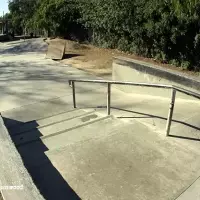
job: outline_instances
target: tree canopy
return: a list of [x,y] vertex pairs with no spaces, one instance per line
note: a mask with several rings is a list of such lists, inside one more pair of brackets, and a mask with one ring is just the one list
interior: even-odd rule
[[200,69],[199,63],[200,59],[199,51],[200,47],[200,0],[110,0],[24,0],[9,0],[9,7],[13,25],[16,29],[21,30],[25,27],[32,29],[39,29],[46,30],[51,35],[67,36],[73,32],[79,39],[82,34],[84,39],[87,34],[87,39],[89,39],[95,44],[107,48],[117,48],[121,50],[135,53],[160,60],[163,62],[170,63],[190,69]]

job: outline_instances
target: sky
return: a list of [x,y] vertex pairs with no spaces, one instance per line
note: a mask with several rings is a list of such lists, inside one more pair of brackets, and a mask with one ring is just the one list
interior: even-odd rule
[[8,13],[8,0],[0,0],[0,16],[4,15],[3,14],[3,10],[5,14],[7,11]]

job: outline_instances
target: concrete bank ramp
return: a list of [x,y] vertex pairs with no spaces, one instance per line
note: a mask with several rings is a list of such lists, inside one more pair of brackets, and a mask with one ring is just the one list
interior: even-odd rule
[[[69,110],[69,109],[39,118],[35,114],[35,120],[31,119],[30,121],[22,122],[22,114],[26,115],[27,111],[15,112],[7,114],[3,113],[5,123],[9,131],[11,137],[21,157],[26,168],[30,174],[35,184],[43,197],[48,200],[63,199],[77,200],[81,199],[86,200],[90,199],[93,200],[105,199],[114,200],[139,200],[143,199],[164,200],[174,200],[196,180],[200,174],[200,152],[197,148],[192,148],[179,140],[172,138],[166,137],[153,131],[135,120],[129,121],[118,119],[112,116],[106,116],[92,109],[79,109]],[[10,176],[9,171],[4,170],[6,173],[0,175],[5,179],[5,175]],[[15,148],[12,144],[10,148]],[[192,141],[196,144],[198,141]]]

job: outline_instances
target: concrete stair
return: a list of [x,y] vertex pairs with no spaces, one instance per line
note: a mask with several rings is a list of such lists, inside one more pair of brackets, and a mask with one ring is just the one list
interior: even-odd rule
[[[176,199],[192,182],[198,178],[200,164],[199,160],[200,154],[197,141],[186,141],[178,139],[174,137],[168,138],[163,133],[155,132],[150,126],[146,126],[144,123],[133,118],[117,118],[113,116],[105,116],[105,110],[96,109],[69,109],[69,106],[64,105],[68,110],[63,109],[54,110],[48,113],[48,109],[51,105],[46,106],[42,105],[42,109],[29,115],[30,122],[23,117],[27,111],[29,112],[35,110],[30,106],[27,110],[23,109],[13,112],[13,118],[11,113],[5,113],[5,120],[11,137],[23,161],[35,184],[45,199],[52,200],[56,199],[83,200],[89,199],[96,200],[108,198],[112,200],[119,199],[127,200],[132,199],[152,199],[157,200]],[[195,117],[187,120],[187,122],[194,121]],[[174,131],[180,129],[175,127]],[[195,124],[198,126],[198,119]],[[190,165],[185,165],[185,163],[190,163]],[[115,113],[115,109],[111,112]]]
[[[37,158],[41,151],[41,146],[49,150],[60,148],[72,143],[87,140],[98,138],[106,135],[115,131],[120,127],[124,125],[120,120],[113,118],[113,116],[106,116],[102,114],[98,113],[92,109],[82,110],[84,109],[76,109],[71,111],[66,111],[62,113],[58,113],[52,116],[48,116],[47,118],[38,119],[24,123],[21,123],[17,120],[19,118],[15,115],[15,120],[12,120],[10,125],[9,120],[6,118],[8,129],[14,143],[18,149],[18,150],[25,158],[27,153],[29,158],[29,155],[31,151]],[[39,164],[33,157],[29,160],[34,164],[35,163]],[[20,123],[14,123],[13,126],[13,121]]]
[[[27,131],[32,131],[30,130],[38,128],[37,129],[41,128],[58,123],[64,121],[72,119],[76,117],[81,116],[85,114],[89,114],[90,112],[85,112],[82,110],[73,110],[75,111],[68,112],[66,111],[62,113],[59,113],[55,115],[40,119],[28,122],[22,125],[12,126],[9,128],[8,128],[11,135],[17,135]],[[94,111],[90,111],[92,112]]]
[[97,115],[94,111],[85,112],[81,110],[75,110],[75,111],[64,113],[54,116],[36,121],[29,122],[19,127],[13,127],[10,131],[11,136],[12,134],[13,140],[17,146],[28,142],[31,142],[38,139],[43,139],[58,135],[66,132],[73,129],[78,128],[91,123],[102,119],[101,115]]
[[116,119],[112,116],[106,116],[98,113],[94,110],[89,109],[85,110],[81,109],[76,109],[71,111],[60,113],[40,119],[24,123],[20,123],[16,114],[14,121],[19,121],[13,125],[13,119],[11,121],[10,127],[8,118],[6,118],[10,135],[22,158],[25,165],[42,195],[47,199],[79,199],[71,189],[64,184],[65,180],[59,174],[52,164],[51,161],[46,154],[47,151],[55,151],[77,143],[84,143],[85,141],[94,140],[114,134],[118,130],[123,128],[125,124],[120,119]]

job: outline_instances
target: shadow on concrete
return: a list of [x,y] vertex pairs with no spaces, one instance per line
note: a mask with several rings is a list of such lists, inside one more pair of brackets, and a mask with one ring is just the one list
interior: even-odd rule
[[[57,169],[53,165],[45,153],[49,149],[45,145],[40,139],[27,143],[16,144],[14,139],[15,135],[12,131],[21,126],[26,124],[26,123],[3,117],[5,123],[9,130],[9,132],[22,159],[25,166],[32,178],[35,184],[40,192],[46,200],[53,200],[57,199],[62,200],[79,200],[81,199],[64,179]],[[36,121],[30,122],[31,128],[37,127],[38,125]],[[40,136],[42,135],[38,129],[37,135]],[[27,134],[31,134],[28,131]],[[23,136],[21,139],[23,142]]]
[[82,56],[82,54],[77,54],[65,53],[63,57],[63,59],[69,59],[75,57]]
[[172,135],[170,133],[169,137],[175,138],[188,140],[195,141],[200,141],[200,139],[187,137],[182,136]]
[[[38,62],[36,58],[36,61],[29,62],[28,60],[10,61],[6,61],[0,62],[0,91],[1,91],[0,95],[1,99],[0,110],[2,111],[8,109],[4,109],[3,104],[8,105],[10,101],[12,106],[13,102],[14,102],[16,108],[19,103],[20,106],[25,104],[23,103],[25,99],[31,103],[50,99],[67,95],[69,91],[71,95],[71,89],[68,85],[67,81],[69,78],[76,79],[78,78],[83,79],[89,76],[85,73],[74,73],[73,68],[68,66],[64,67],[59,67],[59,71],[55,66],[58,64],[55,62]],[[89,90],[82,85],[83,93]]]
[[[129,117],[123,116],[125,117],[119,117],[117,118],[125,119],[130,118],[134,119],[139,118],[143,119],[146,118],[154,118],[161,119],[166,121],[167,119],[167,118],[156,115],[154,115],[146,113],[138,112],[125,109],[123,109],[115,107],[110,107],[113,109],[122,111],[130,113],[143,115],[145,116],[135,117]],[[200,127],[194,126],[196,125],[189,124],[189,123],[178,120],[172,119],[172,122],[177,122],[175,123],[181,124],[194,129],[195,130],[200,131]],[[182,139],[185,139],[197,141],[200,141],[200,139],[198,138],[193,138],[181,136],[175,135],[170,135],[168,136]]]
[[[127,112],[131,113],[144,115],[145,116],[137,117],[117,117],[120,118],[156,118],[160,119],[167,120],[167,118],[155,115],[151,115],[151,114],[144,113],[133,111],[128,110],[114,107],[111,108],[114,109]],[[191,128],[193,128],[200,131],[200,127],[195,126],[182,121],[172,119],[172,122],[176,122],[187,126]]]
[[15,44],[17,45],[4,49],[0,49],[0,54],[18,54],[18,55],[26,53],[43,53],[47,51],[47,47],[48,45],[42,41],[42,39],[33,40],[29,39],[29,40],[22,41],[17,44],[15,41]]

